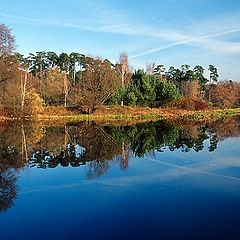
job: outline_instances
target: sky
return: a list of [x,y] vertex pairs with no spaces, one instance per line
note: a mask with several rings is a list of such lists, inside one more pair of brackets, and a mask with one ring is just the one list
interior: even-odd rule
[[76,52],[110,59],[114,64],[118,60],[120,52],[128,53],[130,65],[134,68],[145,68],[146,63],[155,62],[168,68],[172,66],[179,68],[183,64],[188,64],[192,67],[200,64],[207,70],[209,64],[216,66],[219,72],[220,80],[230,79],[236,81],[240,81],[240,0],[147,0],[68,0],[40,0],[36,1],[30,0],[0,0],[0,23],[4,23],[11,28],[18,46],[17,51],[26,55],[30,52],[43,51],[68,52]]

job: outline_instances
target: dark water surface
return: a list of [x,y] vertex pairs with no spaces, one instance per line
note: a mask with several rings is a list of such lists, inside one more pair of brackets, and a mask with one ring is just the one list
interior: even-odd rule
[[80,123],[73,125],[48,126],[31,124],[0,124],[0,239],[127,239],[240,239],[240,117],[203,124],[191,123],[176,124],[162,121],[155,123],[143,123],[135,125],[115,126],[91,123]]

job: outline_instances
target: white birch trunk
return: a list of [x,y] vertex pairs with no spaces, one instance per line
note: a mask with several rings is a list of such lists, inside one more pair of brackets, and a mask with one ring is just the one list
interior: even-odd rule
[[26,93],[27,77],[27,71],[25,68],[24,79],[21,79],[21,115],[23,115],[25,105]]
[[67,106],[67,102],[68,90],[67,75],[65,71],[64,78],[64,106],[66,109]]

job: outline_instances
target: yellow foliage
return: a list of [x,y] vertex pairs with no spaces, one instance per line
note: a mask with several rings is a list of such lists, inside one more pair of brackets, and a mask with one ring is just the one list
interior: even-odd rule
[[38,93],[33,89],[32,89],[27,93],[26,98],[26,115],[35,115],[40,114],[44,112],[44,105],[45,107],[44,101]]

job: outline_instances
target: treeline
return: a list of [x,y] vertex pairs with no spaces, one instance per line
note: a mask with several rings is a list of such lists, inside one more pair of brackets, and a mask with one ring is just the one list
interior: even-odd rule
[[0,115],[9,114],[16,116],[21,116],[38,114],[43,112],[45,106],[64,106],[65,108],[78,110],[84,113],[91,113],[104,104],[117,105],[124,105],[157,107],[170,105],[181,108],[194,109],[207,108],[209,104],[215,107],[238,107],[240,103],[240,84],[230,81],[218,82],[219,77],[217,68],[210,64],[206,74],[202,66],[198,65],[193,68],[186,64],[177,69],[172,66],[167,70],[163,65],[158,65],[154,63],[148,64],[145,71],[140,69],[133,71],[128,62],[128,57],[126,53],[121,53],[118,62],[114,64],[107,59],[89,56],[74,52],[69,54],[65,53],[58,54],[54,52],[42,52],[30,53],[27,57],[15,52],[15,40],[10,31],[4,24],[0,24]]

